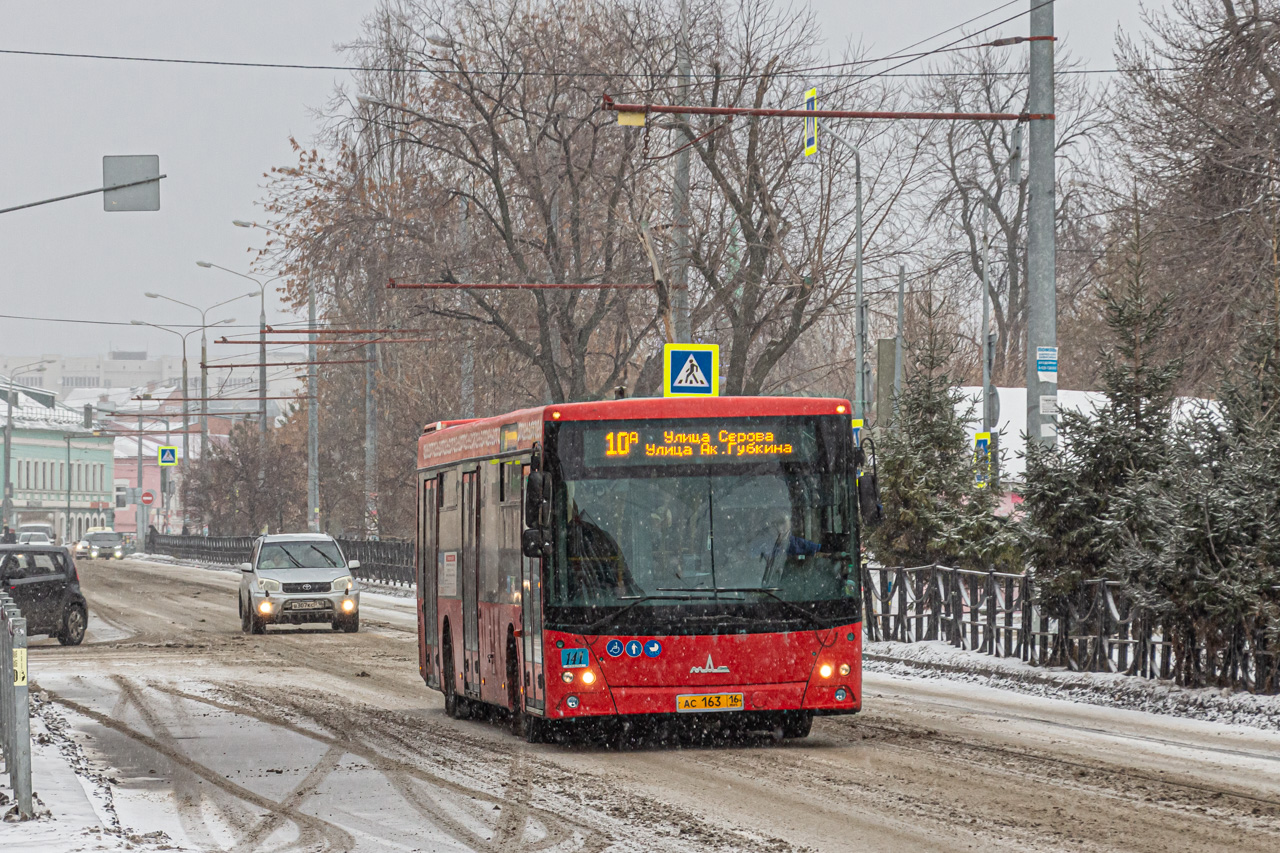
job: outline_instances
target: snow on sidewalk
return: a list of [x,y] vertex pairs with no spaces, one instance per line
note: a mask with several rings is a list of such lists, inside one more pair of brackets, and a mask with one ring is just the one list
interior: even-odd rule
[[1001,658],[956,648],[945,642],[900,643],[887,641],[864,643],[863,670],[897,676],[944,679],[998,688],[1025,694],[1114,708],[1280,731],[1280,696],[1263,696],[1215,688],[1183,688],[1171,682],[1112,673],[1075,672],[1059,667],[1035,667],[1016,658]]
[[[139,831],[123,826],[118,816],[111,781],[92,769],[66,721],[52,705],[36,696],[32,700],[32,779],[37,818],[23,822],[0,821],[0,849],[6,853],[86,853],[132,850],[181,850],[164,831]],[[7,810],[13,799],[6,773],[0,773],[0,811]]]

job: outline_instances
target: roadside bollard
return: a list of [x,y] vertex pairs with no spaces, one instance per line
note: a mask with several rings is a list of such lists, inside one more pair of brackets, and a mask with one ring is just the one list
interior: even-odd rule
[[5,762],[20,818],[27,819],[34,816],[32,797],[30,724],[27,665],[27,643],[26,620],[8,595],[0,593],[0,745],[4,752]]

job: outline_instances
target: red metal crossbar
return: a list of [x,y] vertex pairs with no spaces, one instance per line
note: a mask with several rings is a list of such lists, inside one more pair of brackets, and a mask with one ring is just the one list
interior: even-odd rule
[[437,289],[468,290],[499,290],[503,289],[526,290],[588,290],[611,289],[651,289],[653,284],[616,284],[594,283],[469,283],[465,284],[453,283],[402,283],[390,278],[387,289]]
[[1024,121],[1056,118],[1055,114],[892,111],[823,110],[730,107],[713,107],[682,105],[617,103],[605,93],[602,104],[603,110],[627,113],[661,113],[695,115],[781,117],[810,118],[899,119]]

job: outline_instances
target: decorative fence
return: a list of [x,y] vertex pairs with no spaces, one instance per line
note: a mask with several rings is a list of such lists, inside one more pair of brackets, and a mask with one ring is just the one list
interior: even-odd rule
[[941,640],[961,648],[1001,657],[1016,657],[1037,666],[1061,665],[1077,671],[1114,672],[1143,677],[1176,678],[1181,684],[1226,686],[1258,693],[1280,693],[1280,651],[1262,629],[1256,632],[1237,631],[1217,648],[1201,641],[1175,643],[1165,634],[1164,626],[1125,596],[1121,582],[1101,580],[1085,581],[1084,607],[1072,608],[1064,619],[1045,615],[1034,599],[1032,575],[985,572],[931,565],[918,567],[867,568],[864,575],[864,630],[867,639],[906,642]]
[[416,575],[414,567],[415,545],[412,541],[393,539],[371,540],[338,539],[339,543],[348,559],[359,560],[360,568],[354,573],[363,580],[397,586],[414,587]]
[[[359,579],[370,582],[411,587],[414,583],[414,542],[394,539],[371,540],[337,539],[347,559],[359,561],[360,566],[354,573]],[[170,535],[151,533],[146,544],[146,552],[156,554],[162,554],[193,562],[222,565],[234,565],[251,560],[253,547],[256,537],[217,537]]]

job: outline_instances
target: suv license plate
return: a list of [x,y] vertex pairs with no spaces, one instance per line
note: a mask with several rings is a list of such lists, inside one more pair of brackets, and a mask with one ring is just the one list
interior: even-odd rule
[[676,700],[676,709],[678,713],[699,712],[738,711],[743,710],[743,693],[723,693],[721,694],[693,694],[677,695]]
[[322,601],[311,600],[309,601],[299,601],[289,602],[289,609],[296,610],[316,610],[325,608],[328,602]]

